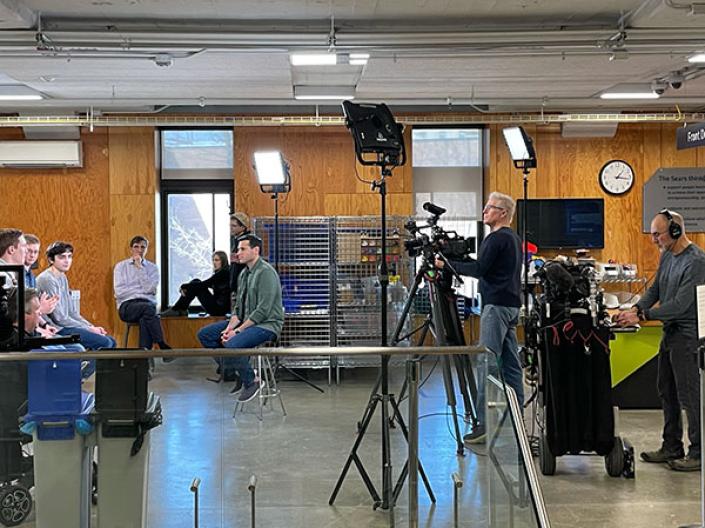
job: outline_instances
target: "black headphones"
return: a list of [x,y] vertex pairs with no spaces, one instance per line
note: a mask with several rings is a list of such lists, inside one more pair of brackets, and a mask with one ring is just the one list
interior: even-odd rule
[[669,222],[668,228],[668,232],[670,237],[675,240],[681,237],[683,233],[682,227],[676,222],[674,220],[672,213],[667,209],[662,209],[659,213],[666,217]]

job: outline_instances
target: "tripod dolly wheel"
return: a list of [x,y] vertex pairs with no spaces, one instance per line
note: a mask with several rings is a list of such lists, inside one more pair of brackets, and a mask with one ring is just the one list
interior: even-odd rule
[[10,485],[0,489],[0,522],[5,526],[11,527],[22,524],[32,510],[32,498],[28,489],[20,485]]
[[616,436],[614,440],[614,444],[609,454],[605,458],[605,465],[608,475],[612,477],[620,477],[623,472],[625,464],[624,448],[624,444],[620,436]]
[[539,456],[540,468],[543,475],[551,476],[555,474],[556,466],[556,457],[551,452],[548,443],[546,435],[542,433],[539,440]]

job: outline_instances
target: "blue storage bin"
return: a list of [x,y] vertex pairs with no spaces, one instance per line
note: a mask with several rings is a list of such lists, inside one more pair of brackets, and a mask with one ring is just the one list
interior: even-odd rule
[[24,419],[24,423],[35,422],[38,440],[57,440],[73,438],[78,422],[80,431],[85,431],[94,405],[93,395],[81,392],[81,366],[79,360],[28,361],[28,413]]

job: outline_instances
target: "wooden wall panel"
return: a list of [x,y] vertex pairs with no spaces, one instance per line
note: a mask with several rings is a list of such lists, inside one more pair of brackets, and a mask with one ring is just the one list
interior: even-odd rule
[[[289,216],[376,215],[380,210],[378,193],[362,180],[374,180],[380,177],[379,168],[363,166],[356,161],[352,137],[345,127],[283,127],[275,129],[268,127],[235,128],[235,180],[236,208],[246,212],[251,216],[271,216],[274,212],[271,198],[260,191],[253,166],[253,155],[255,151],[268,149],[281,150],[290,165],[292,189],[288,196],[282,196],[280,202],[280,215]],[[388,198],[390,206],[390,214],[409,214],[413,207],[410,193],[413,183],[409,148],[407,165],[394,170],[392,176],[387,179]],[[409,145],[411,129],[404,131]]]
[[[151,243],[147,258],[153,261],[158,259],[155,228],[157,179],[155,161],[155,130],[151,127],[109,128],[109,161],[110,199],[109,217],[110,225],[109,253],[110,257],[110,283],[109,294],[111,299],[110,312],[111,325],[118,336],[121,345],[125,325],[119,318],[112,288],[112,270],[117,262],[130,256],[129,242],[132,237],[139,234],[145,236]],[[130,335],[130,346],[135,345],[138,332],[135,328]]]
[[[0,169],[0,177],[3,183],[3,198],[0,202],[0,224],[36,234],[42,242],[40,272],[47,264],[43,254],[48,244],[56,240],[70,241],[75,247],[74,264],[68,275],[71,288],[81,290],[81,309],[84,316],[96,324],[110,327],[109,313],[112,302],[109,251],[110,230],[109,215],[109,179],[106,129],[96,129],[94,133],[83,132],[84,167],[75,169],[47,169],[25,170]],[[23,138],[20,130],[3,130],[3,137]]]
[[[602,260],[613,259],[619,262],[636,263],[642,275],[650,276],[657,267],[658,252],[649,235],[642,232],[642,189],[644,184],[659,167],[674,167],[703,166],[705,161],[705,148],[677,151],[675,145],[675,124],[621,124],[614,138],[563,138],[555,125],[524,127],[534,140],[539,166],[530,173],[529,198],[603,197],[605,201],[605,249],[592,252],[595,257]],[[497,190],[519,198],[523,197],[521,172],[513,168],[501,135],[501,126],[493,125],[490,129],[490,165],[487,178],[486,193]],[[601,167],[610,159],[624,159],[634,168],[636,175],[635,187],[626,195],[615,197],[604,193],[599,185],[598,174]],[[694,234],[690,237],[702,247],[705,242],[705,234]],[[556,251],[545,251],[544,254],[553,255]]]

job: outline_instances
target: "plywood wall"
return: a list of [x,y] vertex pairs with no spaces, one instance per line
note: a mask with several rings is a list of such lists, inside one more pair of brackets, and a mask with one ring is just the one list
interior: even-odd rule
[[[83,131],[84,168],[77,169],[51,169],[23,170],[0,169],[3,190],[0,202],[0,226],[16,227],[39,236],[42,246],[39,272],[48,266],[43,250],[54,240],[70,241],[75,247],[74,262],[68,275],[71,288],[81,290],[81,310],[83,315],[93,323],[104,327],[114,334],[122,335],[123,325],[118,322],[112,287],[112,268],[117,260],[127,257],[129,237],[140,232],[154,241],[155,207],[154,133],[152,128],[96,128],[94,132]],[[0,135],[3,139],[24,139],[20,129],[2,129]]]
[[[658,259],[658,252],[649,235],[642,233],[642,186],[654,172],[661,167],[686,167],[705,166],[705,148],[678,151],[675,146],[676,124],[620,124],[615,138],[561,138],[560,126],[524,126],[525,130],[533,138],[539,166],[529,175],[529,198],[602,197],[605,201],[605,248],[592,254],[602,260],[612,259],[622,263],[637,263],[641,274],[649,276],[655,271]],[[500,126],[491,126],[489,132],[490,138],[489,161],[485,187],[487,192],[495,190],[520,198],[523,194],[523,181],[521,172],[513,167],[502,138]],[[604,193],[599,185],[598,174],[601,167],[611,159],[624,159],[635,169],[636,183],[628,194],[617,197]],[[690,239],[705,248],[705,234],[693,234]]]
[[[96,324],[110,327],[111,279],[106,271],[110,268],[110,242],[108,133],[106,129],[97,129],[93,134],[83,134],[84,167],[79,169],[0,170],[3,191],[0,203],[0,225],[19,228],[26,232],[36,234],[42,242],[42,254],[40,258],[40,271],[46,268],[47,263],[43,253],[49,243],[58,240],[71,241],[75,249],[73,266],[69,273],[70,286],[81,291],[82,314]],[[2,130],[4,138],[13,135],[15,140],[23,138],[20,130]]]
[[[355,159],[354,144],[349,132],[343,127],[251,127],[235,129],[235,186],[237,210],[246,212],[251,216],[273,216],[273,204],[271,198],[260,191],[253,166],[253,153],[258,150],[280,150],[289,162],[292,181],[292,191],[280,200],[280,215],[288,216],[380,215],[380,195],[370,189],[370,185],[359,180],[372,180],[380,177],[378,169],[359,166]],[[388,215],[407,215],[413,212],[412,181],[410,163],[403,167],[395,170],[392,177],[388,178]]]

